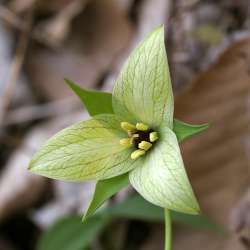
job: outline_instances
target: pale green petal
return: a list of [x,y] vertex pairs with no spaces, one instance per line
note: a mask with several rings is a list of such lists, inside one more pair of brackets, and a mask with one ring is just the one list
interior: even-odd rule
[[185,170],[179,147],[177,139],[174,133],[167,127],[164,127],[160,133],[160,139],[152,150],[148,152],[146,156],[144,157],[142,165],[131,171],[129,175],[129,178],[132,185],[143,197],[152,203],[159,206],[180,212],[192,214],[197,214],[199,211],[199,207],[193,192]]
[[31,171],[48,177],[57,179],[77,181],[84,180],[99,180],[113,177],[127,172],[135,167],[137,161],[133,161],[129,156],[134,149],[125,147],[119,144],[119,140],[127,136],[120,128],[120,124],[121,120],[117,116],[110,114],[99,115],[90,120],[81,122],[63,130],[50,139],[33,158],[30,165],[30,169]]
[[172,89],[164,41],[164,28],[160,27],[150,34],[131,54],[123,68],[119,76],[113,91],[113,109],[115,113],[122,116],[126,121],[139,122],[143,122],[149,125],[153,128],[157,127],[163,120],[171,129],[173,126],[173,112],[174,106]]

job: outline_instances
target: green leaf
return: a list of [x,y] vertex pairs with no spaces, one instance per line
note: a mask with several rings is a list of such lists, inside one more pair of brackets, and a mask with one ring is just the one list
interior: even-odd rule
[[225,233],[225,229],[221,226],[212,221],[211,219],[204,215],[189,215],[181,213],[175,212],[173,210],[172,215],[172,217],[173,221],[179,224],[190,226],[197,229],[205,229],[215,231],[219,233]]
[[[138,195],[133,195],[135,196],[130,197],[123,201],[108,209],[103,211],[103,213],[108,213],[114,218],[119,218],[134,219],[146,221],[159,222],[164,222],[164,210],[161,208],[150,203]],[[222,228],[207,217],[203,215],[193,215],[180,213],[173,211],[171,211],[173,221],[177,223],[186,225],[191,226],[198,229],[207,229],[222,232],[223,230]]]
[[126,146],[120,145],[119,140],[124,137],[127,137],[126,133],[120,129],[120,118],[111,114],[104,114],[93,117],[95,118],[86,121],[80,122],[70,127],[63,130],[50,139],[33,158],[30,164],[30,170],[41,175],[56,179],[77,181],[88,180],[99,180],[109,178],[126,173],[127,172],[134,168],[139,161],[135,161],[131,159],[130,155],[134,148],[127,148]]
[[[108,215],[113,218],[118,218],[133,219],[154,222],[164,222],[164,210],[161,208],[150,203],[138,195],[133,195],[135,196],[130,197],[119,203],[113,206],[103,210],[100,214]],[[192,215],[180,213],[173,211],[171,212],[173,221],[177,223],[186,225],[191,226],[198,229],[207,229],[222,232],[223,230],[222,228],[207,217],[203,215]]]
[[93,195],[93,197],[87,210],[85,213],[83,220],[84,221],[94,214],[94,213],[104,202],[123,188],[124,188],[129,185],[129,183],[128,174],[124,174],[110,179],[100,181],[96,183],[95,191]]
[[129,197],[122,201],[121,202],[102,210],[98,215],[100,214],[104,214],[113,218],[118,218],[133,219],[146,221],[155,222],[160,222],[164,221],[164,210],[160,207],[154,205],[145,200],[144,198],[139,195],[134,195],[130,197]]
[[208,124],[196,125],[188,124],[179,120],[175,119],[174,122],[174,126],[173,130],[175,133],[179,142],[180,142],[193,136],[203,132],[204,131],[208,129],[210,125]]
[[113,114],[112,101],[112,95],[113,94],[104,92],[89,90],[84,89],[80,87],[71,81],[67,79],[65,79],[65,81],[68,85],[74,92],[75,94],[79,96],[82,102],[86,108],[91,117],[100,114],[109,113]]
[[185,170],[176,135],[166,126],[161,128],[159,141],[143,158],[143,163],[139,166],[131,171],[130,170],[129,176],[130,182],[135,189],[147,200],[152,203],[161,207],[184,213],[193,214],[199,213],[199,207],[193,192]]
[[113,109],[116,114],[122,116],[126,121],[135,122],[142,122],[149,125],[152,128],[156,128],[164,121],[168,127],[173,128],[173,117],[174,103],[171,83],[164,40],[164,27],[162,26],[154,31],[131,53],[120,74],[113,90]]
[[[38,243],[37,250],[52,250],[56,249],[65,250],[85,250],[90,245],[112,220],[120,218],[123,219],[132,219],[153,222],[164,222],[164,213],[163,209],[148,202],[138,195],[134,195],[115,205],[101,210],[95,215],[87,220],[83,225],[80,216],[72,216],[62,219],[57,222],[47,231],[43,234]],[[211,230],[220,233],[224,233],[224,229],[205,216],[201,215],[196,216],[172,212],[172,218],[175,223],[182,224],[193,227],[193,228]]]
[[79,216],[71,216],[60,220],[56,223],[48,230],[46,231],[38,241],[37,250],[81,250],[86,250],[89,245],[95,240],[98,235],[104,228],[107,225],[108,221],[104,216],[96,216],[91,218],[84,224],[82,224]]

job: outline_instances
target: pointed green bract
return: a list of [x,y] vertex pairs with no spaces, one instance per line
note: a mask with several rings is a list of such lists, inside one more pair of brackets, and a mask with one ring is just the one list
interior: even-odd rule
[[169,128],[173,128],[173,112],[174,106],[172,89],[164,41],[164,28],[160,27],[153,32],[132,52],[122,70],[115,85],[113,92],[113,109],[116,114],[122,116],[126,121],[130,121],[134,123],[138,122],[142,122],[148,125],[152,128],[158,127],[163,121]]
[[122,189],[128,186],[129,184],[128,174],[124,174],[110,179],[100,181],[96,183],[95,191],[92,199],[87,210],[84,215],[83,221],[86,221],[90,216],[94,214],[94,213],[104,202],[115,194]]
[[88,111],[91,117],[99,114],[109,113],[113,114],[112,101],[112,97],[111,93],[102,92],[98,91],[87,90],[82,88],[70,80],[66,79],[64,80],[67,84],[74,92],[77,96],[79,96],[82,102]]
[[121,120],[117,116],[109,114],[104,115],[99,115],[90,120],[78,123],[70,127],[63,130],[50,139],[33,158],[30,164],[30,170],[41,175],[56,179],[76,181],[87,180],[99,180],[109,178],[123,174],[134,168],[136,165],[137,161],[133,161],[130,157],[130,155],[133,150],[123,146],[119,142],[125,135],[123,131],[119,128]]
[[176,119],[174,119],[174,126],[173,130],[175,133],[177,137],[178,141],[182,141],[200,133],[208,129],[210,125],[208,124],[195,125],[189,124],[186,123]]
[[177,139],[174,133],[166,126],[161,128],[159,142],[151,151],[147,153],[143,160],[145,161],[138,167],[133,170],[129,173],[129,178],[132,185],[145,199],[154,204],[162,207],[180,212],[191,214],[195,214],[199,213],[199,207],[193,192],[185,170],[179,147]]

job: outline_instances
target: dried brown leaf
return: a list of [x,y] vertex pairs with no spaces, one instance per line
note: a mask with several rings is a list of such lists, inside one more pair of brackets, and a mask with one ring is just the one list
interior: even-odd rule
[[[183,150],[185,163],[202,208],[204,212],[212,217],[218,222],[228,227],[231,210],[236,205],[243,193],[249,185],[249,126],[250,122],[249,111],[250,80],[249,63],[250,39],[246,39],[237,43],[225,51],[216,64],[212,66],[195,80],[191,88],[177,98],[176,103],[176,116],[185,121],[193,123],[200,123],[207,122],[211,123],[211,128],[205,133],[188,141],[183,144]],[[226,240],[216,240],[216,237],[200,233],[196,236],[196,232],[189,234],[190,238],[185,237],[183,232],[179,234],[178,241],[176,249],[182,249],[188,245],[192,246],[190,249],[206,249],[241,249],[240,244],[233,238]]]
[[58,51],[53,51],[35,46],[29,50],[28,62],[28,69],[32,82],[42,95],[50,99],[56,99],[64,97],[70,93],[67,88],[63,83],[63,78],[66,77],[79,83],[83,83],[83,87],[90,87],[94,88],[103,77],[108,70],[111,64],[123,49],[126,48],[131,36],[131,26],[124,12],[120,8],[119,4],[114,0],[96,0],[90,2],[81,15],[76,19],[72,25],[73,28],[63,48]]

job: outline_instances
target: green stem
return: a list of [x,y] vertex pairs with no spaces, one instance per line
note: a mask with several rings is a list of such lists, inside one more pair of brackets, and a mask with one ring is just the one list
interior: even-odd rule
[[172,227],[171,218],[171,214],[170,210],[166,209],[165,210],[165,250],[171,250],[172,248]]

